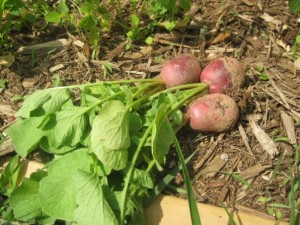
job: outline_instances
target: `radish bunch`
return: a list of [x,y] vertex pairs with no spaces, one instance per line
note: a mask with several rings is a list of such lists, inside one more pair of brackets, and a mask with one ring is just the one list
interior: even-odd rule
[[202,70],[200,63],[197,58],[190,54],[182,54],[164,65],[160,74],[167,88],[182,85],[189,83],[201,82],[209,85],[210,94],[206,95],[195,100],[188,106],[187,117],[190,122],[190,127],[195,130],[203,132],[222,132],[230,129],[234,126],[238,119],[239,113],[239,109],[236,102],[229,96],[226,93],[236,90],[244,85],[244,69],[242,63],[236,59],[231,57],[223,57],[214,60]]

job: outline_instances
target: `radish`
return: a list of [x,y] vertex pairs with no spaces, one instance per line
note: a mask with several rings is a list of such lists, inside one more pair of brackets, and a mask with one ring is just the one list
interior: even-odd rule
[[238,118],[239,114],[239,110],[236,102],[230,97],[224,94],[220,93],[215,93],[213,94],[209,94],[204,96],[197,99],[191,103],[188,109],[187,116],[190,120],[190,127],[195,130],[203,132],[222,132],[228,130],[234,126]]
[[224,57],[216,59],[206,66],[203,70],[200,77],[201,82],[207,83],[210,87],[210,93],[224,93],[236,90],[242,86],[244,82],[244,69],[242,63],[236,59],[231,57]]
[[183,54],[164,64],[160,74],[167,88],[182,85],[184,84],[200,82],[201,67],[200,63],[196,57],[190,54]]

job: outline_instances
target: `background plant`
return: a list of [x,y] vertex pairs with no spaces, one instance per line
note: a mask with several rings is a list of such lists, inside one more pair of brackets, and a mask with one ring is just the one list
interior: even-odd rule
[[101,37],[103,33],[109,33],[113,28],[123,30],[124,35],[131,41],[145,41],[154,32],[157,27],[163,27],[169,30],[174,28],[176,20],[180,17],[182,13],[190,9],[192,1],[188,0],[183,0],[179,1],[171,0],[166,1],[160,0],[156,1],[152,0],[143,1],[131,0],[129,7],[121,7],[120,0],[112,1],[90,0],[85,1],[81,0],[69,0],[71,1],[61,0],[56,3],[52,3],[42,0],[31,0],[27,1],[21,0],[0,0],[0,44],[9,49],[9,35],[14,31],[18,31],[25,28],[31,31],[36,28],[32,26],[38,22],[43,25],[37,29],[43,30],[47,30],[47,25],[56,24],[72,34],[78,34],[90,44],[94,52],[101,46]]

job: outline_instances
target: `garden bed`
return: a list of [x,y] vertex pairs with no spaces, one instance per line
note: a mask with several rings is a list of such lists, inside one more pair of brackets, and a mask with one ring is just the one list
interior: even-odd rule
[[[130,43],[119,28],[103,34],[101,38],[101,47],[92,60],[93,47],[82,36],[69,34],[61,27],[52,24],[49,29],[38,32],[17,32],[13,38],[14,46],[10,56],[3,59],[12,65],[0,65],[0,80],[4,83],[0,88],[0,130],[4,141],[4,132],[16,119],[15,114],[22,104],[21,97],[38,89],[45,89],[50,87],[80,84],[91,82],[126,79],[140,79],[156,77],[160,73],[163,63],[182,53],[192,53],[198,58],[203,67],[216,58],[223,56],[231,56],[240,60],[245,66],[246,83],[241,90],[230,94],[238,103],[240,110],[239,123],[232,129],[224,133],[196,133],[188,127],[183,128],[176,134],[186,157],[197,151],[188,164],[194,193],[199,204],[200,216],[205,225],[206,218],[202,209],[209,211],[216,209],[218,219],[225,219],[224,209],[214,208],[224,203],[226,207],[239,211],[241,218],[245,215],[245,225],[249,213],[257,216],[249,218],[253,222],[257,218],[262,221],[264,217],[289,221],[291,217],[291,208],[299,203],[299,187],[296,186],[300,135],[300,63],[299,18],[289,10],[288,3],[276,0],[264,1],[194,1],[191,13],[193,19],[188,25],[169,31],[158,29],[152,35],[152,44],[143,42],[133,43],[128,51],[125,47]],[[186,198],[182,172],[178,172],[176,176],[164,191],[164,195]],[[14,155],[14,149],[8,140],[0,145],[0,160],[5,162],[5,157]],[[171,150],[164,166],[165,171],[170,171],[179,164],[175,151]],[[48,160],[47,155],[39,152],[35,152],[27,158],[43,163]],[[162,201],[158,200],[154,205],[159,203],[162,211],[154,213],[161,214],[166,204],[173,201],[173,197],[164,197]],[[251,184],[251,189],[238,179],[228,174],[234,172]],[[270,136],[274,145],[269,145],[261,138],[265,135]],[[179,200],[174,200],[178,205],[187,204]],[[158,224],[156,219],[153,224]]]

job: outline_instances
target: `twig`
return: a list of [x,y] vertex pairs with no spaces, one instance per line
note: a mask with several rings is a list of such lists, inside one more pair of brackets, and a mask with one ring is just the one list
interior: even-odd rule
[[245,131],[242,125],[240,123],[239,126],[238,126],[240,134],[244,143],[246,148],[248,151],[253,157],[257,162],[260,166],[261,165],[259,161],[255,156],[253,153],[248,141],[249,141],[249,140]]
[[207,160],[212,154],[215,149],[221,140],[223,139],[224,135],[225,134],[221,134],[208,150],[207,149],[206,153],[202,159],[202,160],[197,163],[194,167],[195,170],[197,170],[201,168],[201,167]]
[[283,111],[281,113],[281,117],[283,124],[284,127],[290,144],[296,144],[297,143],[295,131],[295,127],[293,119],[287,114]]

